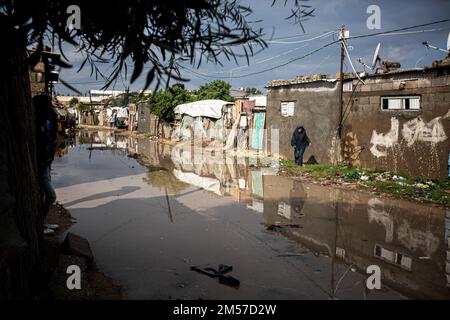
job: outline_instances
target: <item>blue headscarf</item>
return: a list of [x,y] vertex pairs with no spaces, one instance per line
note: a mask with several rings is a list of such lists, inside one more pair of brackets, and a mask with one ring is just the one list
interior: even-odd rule
[[[291,146],[296,146],[297,149],[303,148],[309,146],[309,139],[307,135],[306,131],[303,125],[298,125],[293,133],[291,140]],[[300,133],[297,131],[301,128],[302,128],[302,132]]]

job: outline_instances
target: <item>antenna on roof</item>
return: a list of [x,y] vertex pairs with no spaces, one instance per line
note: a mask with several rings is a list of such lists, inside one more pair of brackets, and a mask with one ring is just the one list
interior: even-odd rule
[[431,45],[426,41],[422,43],[422,44],[428,48],[430,48],[449,54],[450,52],[450,33],[449,33],[447,41],[447,49],[445,50],[435,46]]
[[358,62],[364,66],[364,68],[367,68],[373,71],[375,70],[377,64],[381,62],[380,54],[381,44],[382,43],[378,43],[372,59],[372,63],[371,66],[367,65],[363,60],[362,58],[357,59]]

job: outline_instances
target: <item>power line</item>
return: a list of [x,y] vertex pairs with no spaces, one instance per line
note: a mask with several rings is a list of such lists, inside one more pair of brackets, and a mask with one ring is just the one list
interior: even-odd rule
[[[254,72],[238,76],[231,76],[227,77],[215,76],[200,73],[182,66],[179,66],[186,70],[190,70],[190,72],[195,74],[199,76],[218,79],[237,79],[257,75],[277,69],[283,67],[299,60],[303,59],[316,53],[332,45],[340,42],[340,40],[336,40],[327,44],[304,55],[273,67],[269,68],[256,72]],[[423,24],[406,27],[387,31],[349,37],[347,40],[352,39],[358,39],[391,34],[413,29],[442,23],[450,21],[450,19],[446,19]],[[418,30],[418,32],[423,32],[426,30]]]
[[266,39],[263,40],[265,41],[284,40],[292,39],[302,37],[316,35],[320,36],[334,31],[338,31],[338,29],[333,29],[335,30],[330,30],[321,32],[313,33],[306,33],[289,36],[278,37]]
[[277,58],[287,55],[295,51],[297,51],[310,45],[306,44],[287,51],[277,55],[262,59],[262,60],[257,61],[252,65],[248,65],[234,68],[226,71],[221,71],[215,72],[213,73],[220,74],[228,74],[231,72],[233,72],[241,69],[245,69],[253,66],[259,64],[270,61]]
[[[301,60],[318,52],[328,47],[340,42],[340,40],[335,40],[331,42],[326,44],[319,48],[309,52],[299,57],[290,60],[284,63],[256,72],[254,72],[238,76],[214,76],[198,72],[180,65],[181,68],[188,71],[193,74],[194,74],[203,79],[207,78],[222,79],[236,79],[248,77],[257,75],[271,71],[285,66],[297,61]],[[450,18],[423,24],[406,27],[387,31],[368,34],[353,36],[346,39],[348,40],[365,38],[384,35],[401,35],[400,32],[422,27],[434,25],[450,21]],[[334,30],[321,35],[308,39],[302,40],[303,42],[316,40],[326,36],[329,34],[334,34]],[[99,82],[83,82],[75,83],[68,83],[71,84],[77,85],[90,84],[94,84]],[[433,30],[417,30],[416,33],[425,32],[429,32],[433,31]],[[434,31],[438,31],[439,29],[434,30]]]
[[188,70],[197,75],[211,78],[220,79],[238,79],[242,78],[261,74],[270,71],[280,68],[297,61],[303,59],[320,51],[330,46],[339,42],[339,40],[338,40],[331,42],[321,47],[301,56],[290,60],[286,62],[270,68],[260,71],[246,74],[238,76],[231,76],[227,77],[221,76],[212,76],[207,74],[203,74],[187,68],[180,65],[182,69]]
[[272,40],[266,41],[266,43],[271,44],[296,44],[313,41],[319,39],[325,38],[336,33],[336,30],[332,30],[334,31],[331,31],[322,35],[317,36],[309,39],[300,40],[296,41],[282,41]]
[[[428,26],[442,23],[450,21],[450,19],[443,19],[445,20],[441,20],[414,26],[406,27],[387,31],[383,32],[380,32],[369,34],[355,36],[351,36],[347,39],[356,39],[369,37],[381,35],[390,34],[394,33],[413,29],[421,27],[425,27]],[[424,30],[420,31],[423,32],[423,31]]]

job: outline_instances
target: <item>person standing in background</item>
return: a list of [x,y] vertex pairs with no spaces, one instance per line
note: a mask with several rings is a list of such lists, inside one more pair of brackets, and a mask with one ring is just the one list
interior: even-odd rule
[[294,155],[296,164],[300,166],[303,166],[303,156],[305,151],[308,146],[312,145],[311,141],[307,135],[306,131],[303,125],[301,125],[297,127],[293,133],[291,140],[291,146],[294,147]]
[[54,159],[56,147],[57,127],[57,118],[52,105],[51,98],[47,95],[39,95],[32,98],[35,111],[36,119],[36,135],[37,157],[37,166],[38,180],[41,192],[41,199],[43,207],[44,216],[44,220],[49,211],[51,206],[56,200],[56,195],[51,182],[51,166]]

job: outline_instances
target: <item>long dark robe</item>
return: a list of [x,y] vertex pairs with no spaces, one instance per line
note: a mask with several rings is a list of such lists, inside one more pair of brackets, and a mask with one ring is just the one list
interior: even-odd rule
[[[291,146],[295,147],[294,153],[295,159],[296,164],[301,165],[303,165],[303,155],[306,149],[310,144],[310,140],[307,135],[305,128],[302,126],[298,126],[293,133],[291,140]],[[299,128],[303,129],[301,133],[298,132]]]

